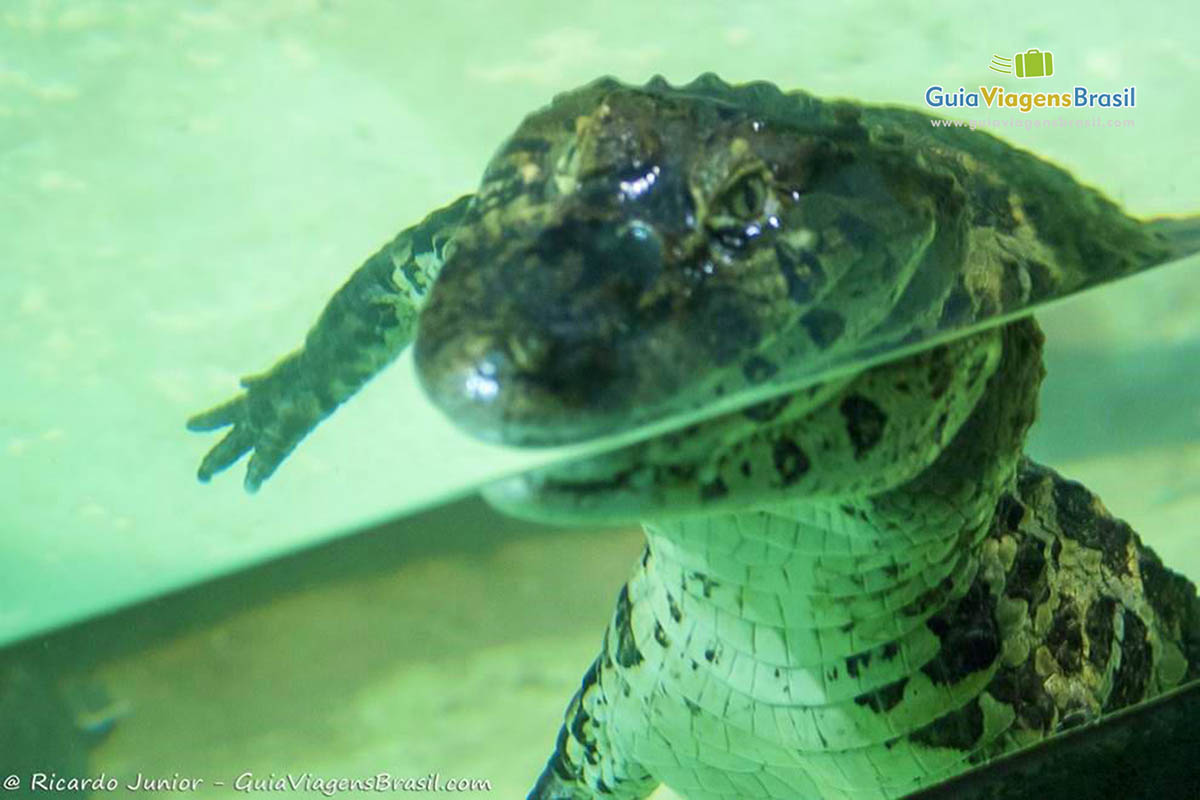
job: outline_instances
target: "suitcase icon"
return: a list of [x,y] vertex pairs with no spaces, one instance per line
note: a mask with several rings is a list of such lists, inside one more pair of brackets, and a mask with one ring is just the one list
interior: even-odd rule
[[1030,49],[1023,53],[1018,53],[1014,55],[1015,73],[1018,78],[1047,77],[1053,75],[1053,64],[1052,53],[1048,51],[1043,52],[1037,49]]

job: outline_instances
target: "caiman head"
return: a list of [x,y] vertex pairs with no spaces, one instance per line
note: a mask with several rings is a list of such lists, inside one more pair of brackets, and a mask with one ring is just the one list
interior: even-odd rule
[[784,94],[764,83],[733,88],[708,75],[679,89],[658,78],[637,89],[607,78],[560,97],[525,120],[491,160],[472,206],[445,252],[444,265],[421,315],[414,356],[422,383],[432,400],[460,426],[480,438],[513,445],[554,445],[602,436],[698,407],[768,380],[786,365],[826,357],[844,342],[863,336],[893,309],[941,229],[957,230],[943,185],[931,189],[932,176],[901,149],[868,136],[852,106],[824,103],[802,93]]

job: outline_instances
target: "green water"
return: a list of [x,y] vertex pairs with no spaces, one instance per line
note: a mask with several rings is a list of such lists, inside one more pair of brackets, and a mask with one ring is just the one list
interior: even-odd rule
[[[0,717],[26,714],[44,737],[45,770],[192,776],[229,781],[244,771],[352,776],[377,772],[490,778],[499,797],[522,794],[550,749],[561,711],[595,649],[617,587],[639,547],[636,532],[531,530],[470,504],[380,524],[467,493],[484,480],[552,457],[486,448],[459,435],[421,400],[403,359],[310,437],[257,497],[245,496],[235,474],[201,487],[192,472],[211,440],[183,432],[182,421],[297,344],[325,300],[366,254],[429,210],[473,188],[490,153],[528,110],[603,73],[637,83],[658,72],[677,82],[711,70],[732,81],[760,78],[825,95],[920,106],[929,84],[1024,86],[988,70],[989,57],[1037,47],[1054,52],[1057,86],[1139,87],[1136,109],[1096,114],[1134,121],[1121,129],[1005,129],[998,134],[1064,165],[1140,215],[1200,210],[1196,30],[1200,15],[1185,2],[1097,10],[1092,4],[999,6],[989,15],[939,4],[662,3],[188,2],[5,2],[0,7],[0,368],[6,378],[0,418],[0,644],[7,643],[23,706],[0,699]],[[1030,453],[1089,485],[1178,569],[1200,577],[1200,557],[1191,543],[1200,502],[1200,283],[1195,259],[1078,299],[1046,314],[1049,376]],[[200,583],[374,525],[373,531],[214,583]],[[102,726],[109,715],[122,717],[106,739],[77,737],[74,725]],[[84,620],[189,586],[193,589],[87,625]],[[1014,113],[972,112],[959,115],[1011,119]],[[237,794],[208,786],[209,798]]]

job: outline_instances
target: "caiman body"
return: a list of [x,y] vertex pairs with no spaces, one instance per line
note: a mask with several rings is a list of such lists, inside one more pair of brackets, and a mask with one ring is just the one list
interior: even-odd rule
[[1138,221],[1062,170],[980,132],[931,126],[919,112],[818,99],[765,84],[730,86],[708,75],[677,89],[658,78],[639,88],[605,79],[564,95],[529,117],[490,161],[479,189],[404,231],[367,262],[334,297],[301,349],[246,385],[247,393],[191,420],[194,430],[234,426],[200,466],[203,480],[252,451],[246,486],[257,489],[305,434],[415,338],[419,378],[433,402],[468,433],[520,446],[564,444],[708,410],[710,417],[611,452],[499,481],[483,493],[503,511],[557,522],[644,521],[648,549],[619,598],[601,653],[569,708],[556,750],[530,798],[642,798],[663,782],[690,798],[895,798],[986,759],[1198,677],[1200,620],[1194,586],[1170,572],[1085,489],[1021,457],[1042,374],[1040,334],[1028,314],[1044,302],[1187,255],[1200,245],[1198,218]]

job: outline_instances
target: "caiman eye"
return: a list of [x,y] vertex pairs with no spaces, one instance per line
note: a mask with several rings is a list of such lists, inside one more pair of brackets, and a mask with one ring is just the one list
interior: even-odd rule
[[742,176],[720,194],[713,205],[713,211],[707,222],[707,226],[714,236],[728,249],[740,249],[761,232],[760,221],[763,215],[767,197],[767,184],[762,173],[749,173]]
[[738,180],[723,193],[719,205],[721,210],[740,220],[752,220],[761,216],[766,201],[767,189],[763,175],[759,173],[751,173],[743,176]]

